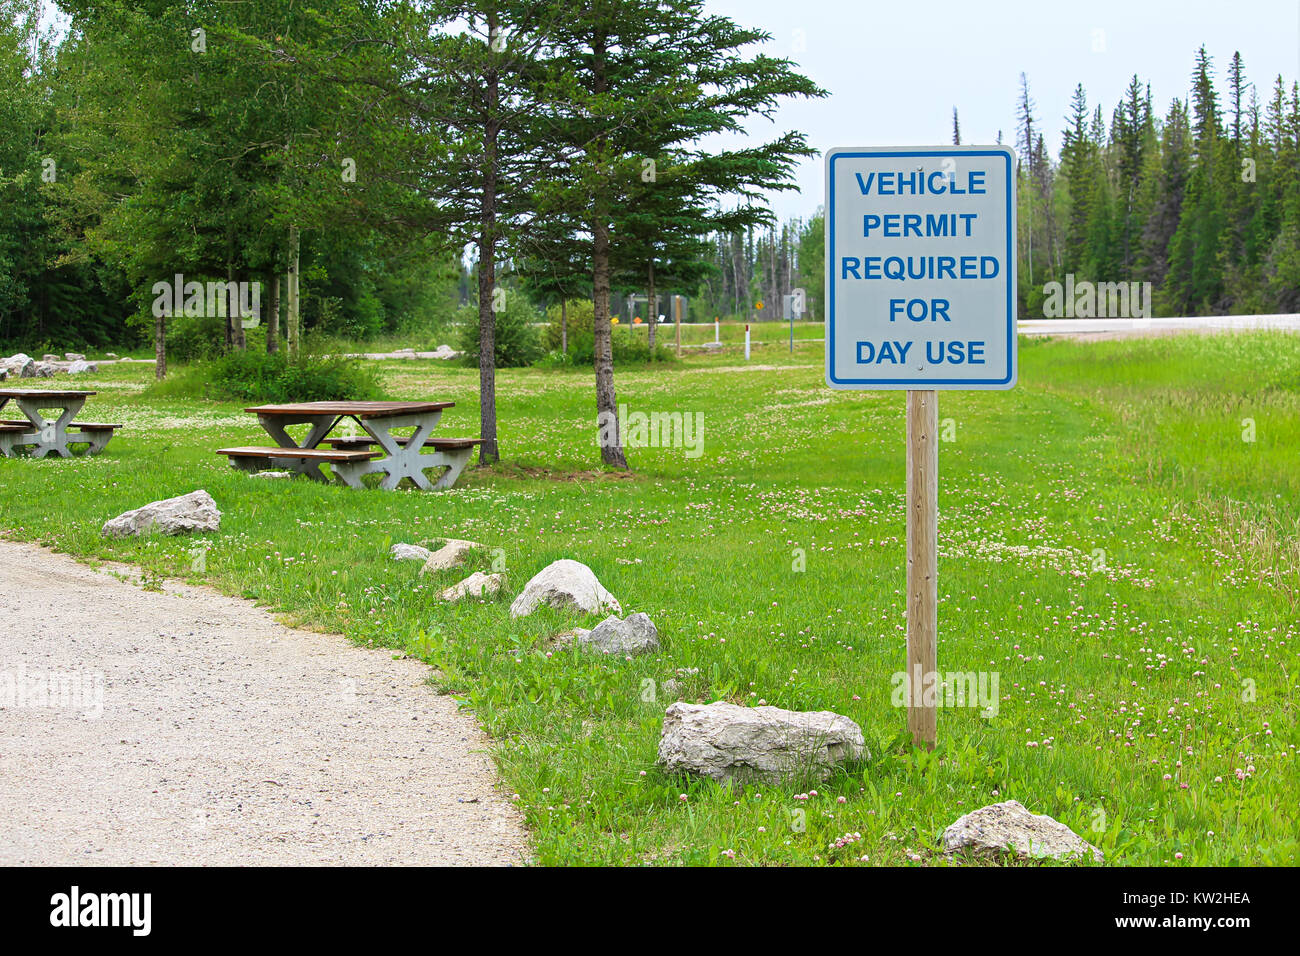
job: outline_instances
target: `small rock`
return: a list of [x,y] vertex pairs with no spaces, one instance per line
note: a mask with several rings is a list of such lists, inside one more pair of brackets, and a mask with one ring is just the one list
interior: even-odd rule
[[116,353],[106,352],[105,355],[106,359],[112,360],[116,360],[120,357]]
[[[67,352],[64,356],[64,359],[69,362],[85,361],[86,356],[84,354],[71,352]],[[47,357],[47,360],[53,361],[57,361],[57,356],[52,359]]]
[[294,477],[294,473],[286,471],[263,471],[259,472],[251,473],[251,477],[262,479],[288,479]]
[[89,372],[93,373],[98,371],[97,363],[93,363],[82,360],[76,360],[71,363],[67,369],[68,374],[73,375],[81,374]]
[[574,608],[587,613],[598,613],[608,610],[621,614],[621,605],[600,583],[590,568],[580,562],[569,559],[561,559],[547,566],[531,579],[512,603],[510,613],[512,617],[528,616],[542,603],[557,608]]
[[471,551],[484,546],[472,541],[457,539],[449,539],[437,550],[428,554],[425,565],[422,569],[421,574],[449,569],[462,565]]
[[42,357],[42,361],[49,363],[59,362],[60,360],[59,356],[54,354],[47,353]]
[[477,597],[496,595],[504,583],[504,573],[486,574],[480,571],[476,571],[468,577],[454,585],[442,591],[439,597],[444,601],[458,601],[468,596]]
[[944,851],[948,854],[970,849],[976,855],[995,856],[1007,850],[1024,859],[1050,858],[1060,860],[1082,857],[1090,854],[1096,863],[1104,862],[1104,854],[1064,825],[1049,816],[1033,814],[1017,801],[1011,800],[984,807],[963,815],[945,830],[942,837]]
[[669,772],[688,772],[718,780],[757,781],[769,783],[792,782],[809,775],[823,780],[835,765],[868,756],[862,731],[854,721],[832,712],[793,712],[766,705],[752,708],[721,702],[705,705],[677,702],[667,708],[658,749],[658,762]]
[[403,543],[395,543],[390,548],[390,554],[393,560],[418,560],[423,561],[427,560],[431,552],[427,549],[420,546]]
[[[52,378],[60,368],[53,364],[44,362],[36,363],[32,366],[33,374],[31,377],[45,378]],[[24,377],[28,377],[25,369],[24,371]]]
[[624,621],[613,615],[608,617],[587,634],[576,639],[580,647],[605,653],[636,655],[660,650],[657,630],[646,614],[639,612],[629,615]]
[[198,531],[219,531],[220,513],[210,495],[203,489],[188,494],[151,503],[141,508],[121,514],[103,525],[102,534],[109,537],[120,537],[155,532],[172,535]]

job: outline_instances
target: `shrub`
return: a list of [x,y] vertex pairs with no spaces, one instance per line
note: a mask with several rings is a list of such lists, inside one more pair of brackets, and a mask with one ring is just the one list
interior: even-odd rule
[[[496,313],[494,347],[496,368],[524,367],[532,364],[543,355],[540,332],[535,324],[539,317],[523,294],[510,290],[505,297],[504,308]],[[457,314],[459,324],[459,348],[464,354],[464,363],[477,368],[479,361],[479,328],[477,303],[461,307]]]
[[[558,305],[548,309],[547,316],[549,321],[544,338],[549,353],[541,364],[548,367],[589,366],[594,363],[594,306],[590,300],[571,300],[567,307],[567,355],[560,351],[561,339],[560,310]],[[637,364],[651,361],[647,330],[642,326],[617,325],[612,328],[612,351],[615,364]],[[666,345],[656,342],[655,361],[672,361],[675,357]]]
[[[567,325],[568,342],[571,349],[582,332],[586,332],[589,339],[592,335],[594,324],[594,303],[589,299],[580,299],[567,301]],[[548,324],[544,336],[545,346],[548,351],[558,351],[561,347],[561,310],[559,305],[553,305],[547,311]]]
[[224,346],[225,334],[225,318],[220,316],[189,316],[181,314],[169,318],[166,334],[166,347],[168,359],[183,362],[194,362],[214,359],[220,354]]
[[168,397],[193,397],[256,403],[337,400],[367,400],[382,397],[382,391],[376,371],[361,361],[300,351],[298,359],[291,361],[285,351],[269,354],[262,350],[250,349],[234,351],[208,362],[198,363],[170,376],[150,389],[151,394]]

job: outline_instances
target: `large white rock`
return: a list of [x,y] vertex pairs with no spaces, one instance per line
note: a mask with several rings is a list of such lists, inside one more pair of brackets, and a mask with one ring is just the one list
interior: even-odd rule
[[34,376],[35,362],[32,358],[24,353],[17,353],[11,356],[0,358],[0,368],[6,372],[8,377],[18,378]]
[[105,523],[101,531],[104,536],[121,537],[154,532],[171,535],[200,531],[219,531],[220,513],[211,496],[203,489],[189,494],[151,503],[141,508],[127,512]]
[[854,721],[832,712],[795,712],[768,706],[750,708],[722,702],[706,705],[678,702],[667,707],[657,754],[660,765],[669,772],[688,772],[718,780],[756,781],[770,783],[790,782],[809,777],[824,779],[836,764],[868,756],[863,733]]
[[622,614],[621,604],[600,583],[590,568],[580,562],[569,559],[561,559],[550,564],[533,577],[512,603],[510,613],[512,617],[528,616],[542,603],[557,608],[574,608],[589,613],[611,612]]
[[977,855],[997,855],[1004,851],[1010,851],[1020,858],[1031,859],[1050,858],[1060,860],[1090,856],[1100,864],[1104,859],[1103,852],[1081,838],[1068,827],[1047,815],[1033,814],[1017,801],[1010,800],[984,807],[963,815],[944,831],[942,839],[945,852],[952,853],[967,850]]
[[592,630],[575,636],[578,645],[585,649],[620,655],[636,655],[660,650],[657,630],[649,617],[645,613],[637,612],[622,620],[612,614]]
[[471,541],[459,539],[447,539],[441,548],[427,555],[425,564],[420,574],[450,569],[462,565],[471,551],[477,548],[483,548],[481,544]]
[[81,374],[89,372],[97,372],[98,368],[96,363],[88,362],[84,360],[77,360],[72,362],[67,369],[68,374],[73,375]]
[[480,571],[476,571],[463,580],[441,592],[439,597],[445,602],[459,601],[466,597],[485,597],[497,594],[504,583],[504,574],[499,573],[489,574]]
[[420,546],[403,543],[396,543],[390,546],[390,554],[393,560],[418,560],[423,561],[427,560],[431,552],[427,549]]

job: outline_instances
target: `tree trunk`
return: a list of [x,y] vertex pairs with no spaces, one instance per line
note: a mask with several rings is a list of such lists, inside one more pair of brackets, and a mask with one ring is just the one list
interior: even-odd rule
[[598,203],[593,229],[593,257],[594,357],[598,419],[602,459],[606,465],[626,470],[628,466],[622,446],[613,371],[612,344],[612,329],[609,310],[610,288],[609,229]]
[[[229,353],[235,346],[235,338],[229,306],[229,296],[227,294],[222,296],[218,305],[222,317],[223,317],[225,352]],[[228,260],[227,281],[229,281],[230,273],[229,261]],[[205,300],[205,311],[208,303]]]
[[158,315],[155,320],[155,355],[156,359],[155,372],[155,378],[160,381],[166,377],[166,346],[165,342],[166,330],[166,315]]
[[567,354],[567,299],[562,297],[561,302],[561,337],[562,353]]
[[[497,158],[499,82],[498,70],[491,66],[485,71],[484,159],[480,220],[478,277],[479,323],[480,423],[480,467],[500,460],[497,433],[497,417],[495,399],[495,263],[498,162]],[[489,13],[487,20],[489,36],[494,35],[497,25],[495,13]]]
[[288,271],[286,278],[287,304],[287,343],[290,360],[296,360],[298,356],[300,327],[299,270],[300,239],[297,224],[290,226],[289,233]]
[[269,314],[266,332],[266,347],[268,354],[276,353],[279,347],[280,311],[280,302],[281,284],[279,276],[272,265],[268,276],[270,288]]
[[648,301],[647,315],[649,323],[648,339],[649,343],[650,361],[654,361],[657,323],[657,298],[655,286],[654,263],[653,257],[649,262],[648,273]]
[[[227,314],[227,326],[231,340],[236,348],[240,350],[246,350],[246,333],[243,325],[242,298],[237,292],[233,301],[228,293],[225,297],[225,307]],[[233,259],[227,259],[227,291],[232,287],[234,280]]]
[[[608,182],[599,182],[593,199],[592,248],[594,321],[593,326],[598,432],[603,462],[610,467],[629,470],[622,445],[613,372],[612,343],[612,328],[610,318],[610,256]],[[599,96],[605,93],[607,88],[605,58],[607,39],[602,32],[592,42],[592,64],[593,92]],[[597,138],[595,152],[603,161],[606,142],[603,136]]]
[[486,231],[480,235],[478,272],[479,314],[480,427],[481,439],[479,464],[484,466],[499,460],[495,398],[495,313],[492,308],[495,279],[495,240]]
[[743,237],[738,232],[734,238],[732,249],[733,286],[733,315],[742,318],[744,317],[743,312],[747,310],[746,302],[748,293],[746,288],[742,281],[742,261],[744,253]]
[[676,308],[672,298],[670,296],[669,300],[670,304],[670,308],[673,312],[675,328],[676,352],[677,357],[680,358],[682,353],[681,334],[681,318],[680,311]]

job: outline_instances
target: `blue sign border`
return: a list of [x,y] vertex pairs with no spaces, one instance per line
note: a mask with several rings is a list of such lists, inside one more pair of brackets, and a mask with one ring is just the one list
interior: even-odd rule
[[[1012,386],[1016,379],[1016,312],[1013,263],[1015,226],[1013,206],[1014,186],[1011,152],[1006,149],[977,150],[957,148],[935,150],[886,150],[831,152],[827,168],[828,190],[827,230],[828,252],[827,262],[828,274],[827,346],[828,356],[826,371],[828,383],[835,385],[886,386],[896,388],[910,387],[922,390],[945,385],[970,388]],[[842,379],[835,376],[835,224],[835,162],[842,158],[882,158],[953,157],[962,156],[1001,157],[1006,163],[1007,243],[1007,375],[1000,379]]]

